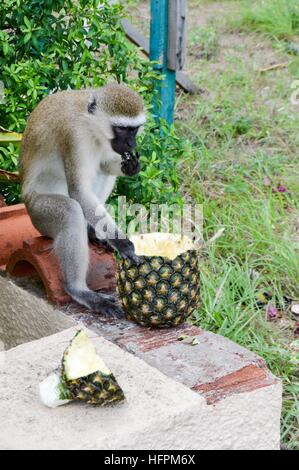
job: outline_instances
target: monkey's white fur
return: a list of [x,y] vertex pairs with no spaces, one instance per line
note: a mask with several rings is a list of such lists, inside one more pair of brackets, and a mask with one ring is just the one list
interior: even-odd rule
[[116,126],[134,127],[138,127],[143,126],[146,120],[146,117],[144,113],[141,113],[138,117],[134,117],[114,116],[110,118],[111,123]]

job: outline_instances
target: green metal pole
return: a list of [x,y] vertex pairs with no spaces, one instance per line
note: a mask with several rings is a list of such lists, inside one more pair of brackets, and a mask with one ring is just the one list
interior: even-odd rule
[[174,115],[176,72],[168,69],[167,64],[168,32],[168,1],[172,0],[151,0],[151,15],[150,38],[150,59],[157,62],[154,67],[159,72],[162,77],[162,80],[156,80],[155,85],[156,92],[154,97],[153,110],[157,123],[161,117],[166,120],[170,125],[173,121]]

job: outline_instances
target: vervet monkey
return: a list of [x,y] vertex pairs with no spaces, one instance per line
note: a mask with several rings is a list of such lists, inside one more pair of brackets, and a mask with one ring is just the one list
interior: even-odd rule
[[106,210],[104,204],[111,193],[117,176],[126,176],[135,175],[140,170],[138,154],[131,153],[136,145],[136,136],[146,119],[142,97],[124,85],[113,83],[100,88],[91,90],[74,90],[58,92],[43,99],[29,117],[26,129],[23,137],[20,156],[20,170],[22,181],[22,195],[33,224],[43,235],[54,239],[54,248],[60,260],[66,291],[79,303],[94,311],[115,315],[122,315],[122,311],[113,295],[95,292],[87,288],[86,279],[89,261],[88,229],[91,237],[103,240],[111,247],[119,252],[120,256],[138,261],[134,251],[134,246],[122,233]]

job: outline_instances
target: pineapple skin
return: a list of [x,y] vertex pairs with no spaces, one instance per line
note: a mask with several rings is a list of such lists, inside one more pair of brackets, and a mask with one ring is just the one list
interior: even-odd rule
[[130,260],[119,260],[117,276],[117,289],[124,310],[128,319],[133,320],[143,326],[166,328],[179,325],[189,317],[199,305],[200,297],[200,276],[198,254],[197,250],[188,250],[172,260],[158,256],[139,256],[141,262],[139,266]]
[[80,400],[92,405],[102,406],[113,403],[123,401],[125,396],[115,377],[112,373],[108,373],[98,370],[88,375],[73,379],[69,379],[66,372],[66,364],[68,355],[72,353],[72,347],[76,339],[82,332],[80,329],[76,334],[63,354],[60,370],[61,382],[60,386],[62,395],[64,393],[68,399]]
[[66,377],[63,371],[61,375],[66,389],[67,389],[72,399],[76,400],[80,400],[92,405],[101,406],[122,401],[126,398],[122,390],[118,384],[113,374],[108,375],[98,371],[85,377],[81,377],[71,381],[67,381]]

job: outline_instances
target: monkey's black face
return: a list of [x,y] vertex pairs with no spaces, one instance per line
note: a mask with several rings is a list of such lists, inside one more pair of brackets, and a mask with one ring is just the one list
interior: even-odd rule
[[111,142],[111,145],[114,151],[121,155],[127,152],[131,152],[136,146],[136,138],[139,127],[130,127],[112,126],[114,137]]

